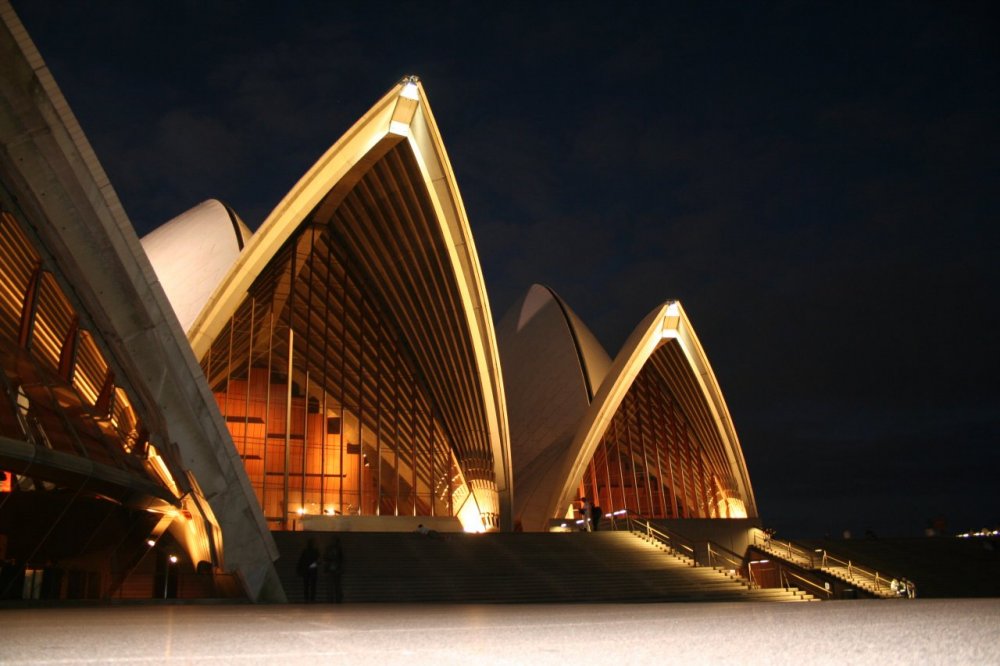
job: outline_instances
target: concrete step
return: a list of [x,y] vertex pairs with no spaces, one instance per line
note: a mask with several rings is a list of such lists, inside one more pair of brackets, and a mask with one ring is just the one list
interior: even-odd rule
[[[274,532],[281,556],[275,565],[291,603],[303,601],[303,584],[294,567],[309,538],[315,538],[321,553],[332,537],[340,540],[343,557],[341,580],[344,602],[523,603],[665,601],[797,601],[803,597],[783,590],[754,590],[726,571],[692,566],[687,558],[681,558],[626,532],[572,533],[447,534],[423,535],[411,533],[338,533]],[[318,598],[325,599],[331,578],[324,571],[320,573]]]

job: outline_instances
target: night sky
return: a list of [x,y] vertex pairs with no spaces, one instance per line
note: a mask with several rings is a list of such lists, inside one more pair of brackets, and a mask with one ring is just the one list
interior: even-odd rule
[[421,76],[451,159],[474,233],[495,320],[535,281],[549,285],[570,304],[614,356],[637,322],[665,299],[682,300],[709,355],[738,428],[763,520],[786,536],[864,534],[919,536],[930,518],[942,517],[950,532],[1000,524],[1000,391],[998,387],[998,223],[1000,219],[1000,22],[992,3],[749,3],[495,3],[272,2],[59,2],[20,0],[13,4],[45,58],[141,235],[209,197],[224,200],[254,229],[316,159],[404,74]]

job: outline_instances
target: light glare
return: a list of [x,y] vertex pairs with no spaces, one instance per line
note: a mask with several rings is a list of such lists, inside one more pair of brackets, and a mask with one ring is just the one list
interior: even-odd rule
[[413,100],[415,101],[419,99],[417,86],[414,82],[409,82],[404,85],[402,90],[400,96],[406,99]]

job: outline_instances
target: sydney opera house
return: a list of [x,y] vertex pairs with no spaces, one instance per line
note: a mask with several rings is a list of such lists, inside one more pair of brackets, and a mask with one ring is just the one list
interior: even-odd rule
[[536,284],[494,324],[470,222],[424,88],[411,76],[388,91],[310,168],[253,233],[236,211],[217,201],[206,201],[139,239],[82,130],[10,5],[4,5],[0,39],[0,355],[0,598],[103,598],[168,590],[172,583],[162,544],[171,544],[202,582],[204,596],[241,594],[252,600],[282,600],[274,533],[308,530],[412,530],[418,522],[438,530],[543,532],[574,524],[585,500],[611,514],[673,520],[757,521],[756,503],[736,432],[707,356],[681,303],[669,301],[647,315],[613,358],[555,291]]

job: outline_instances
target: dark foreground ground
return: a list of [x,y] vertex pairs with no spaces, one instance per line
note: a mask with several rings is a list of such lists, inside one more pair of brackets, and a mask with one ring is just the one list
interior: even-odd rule
[[154,606],[0,610],[0,664],[153,663],[216,664],[446,664],[548,664],[755,663],[1000,664],[1000,599],[958,600],[917,600],[912,601],[880,600],[793,604],[755,603],[611,605],[455,606],[435,605],[253,606]]

